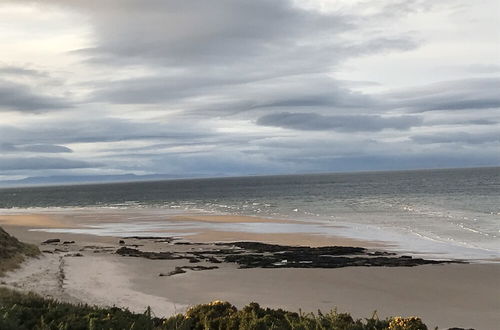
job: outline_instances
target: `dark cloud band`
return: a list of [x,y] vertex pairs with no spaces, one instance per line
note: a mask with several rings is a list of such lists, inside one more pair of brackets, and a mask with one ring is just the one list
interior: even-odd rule
[[256,121],[258,125],[279,127],[300,130],[312,131],[331,130],[336,130],[344,132],[369,131],[380,131],[384,129],[395,129],[400,130],[407,129],[413,126],[418,126],[422,124],[422,118],[415,116],[400,116],[384,117],[376,115],[350,115],[326,116],[314,113],[295,113],[283,112],[268,115],[261,117]]

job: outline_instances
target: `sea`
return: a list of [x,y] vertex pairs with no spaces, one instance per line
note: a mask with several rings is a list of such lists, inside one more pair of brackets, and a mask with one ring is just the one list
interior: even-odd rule
[[[0,189],[0,214],[25,210],[96,209],[130,209],[175,211],[255,216],[277,219],[291,219],[325,225],[313,227],[321,233],[366,240],[383,242],[392,250],[442,258],[455,258],[471,260],[489,260],[497,263],[500,259],[500,167],[488,168],[449,169],[373,172],[239,177],[226,178],[182,179],[162,181],[11,188]],[[266,232],[273,229],[265,228]]]

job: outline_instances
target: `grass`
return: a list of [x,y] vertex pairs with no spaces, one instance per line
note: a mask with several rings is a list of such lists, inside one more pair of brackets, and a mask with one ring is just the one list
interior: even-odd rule
[[0,276],[3,276],[6,271],[12,270],[18,267],[25,259],[25,257],[32,257],[36,256],[41,253],[36,246],[29,244],[21,242],[14,237],[8,234],[4,229],[0,227]]
[[102,308],[86,305],[74,305],[40,297],[34,294],[25,294],[0,287],[0,329],[11,329],[26,330],[30,329],[49,330],[73,329],[78,330],[118,329],[139,330],[174,329],[182,330],[193,329],[229,329],[254,330],[262,329],[307,330],[311,329],[368,330],[428,330],[419,318],[395,318],[380,320],[375,316],[371,318],[362,320],[355,320],[347,313],[338,313],[334,310],[328,313],[306,314],[291,312],[280,309],[261,308],[257,303],[252,303],[239,310],[228,302],[217,301],[192,307],[186,313],[167,318],[158,318],[152,315],[150,308],[141,314],[133,313],[125,309],[115,307],[107,308]]

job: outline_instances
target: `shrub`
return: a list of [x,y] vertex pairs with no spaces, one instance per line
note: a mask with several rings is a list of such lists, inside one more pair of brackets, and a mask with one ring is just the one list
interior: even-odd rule
[[346,330],[427,330],[427,326],[417,317],[405,318],[397,317],[386,320],[379,320],[375,315],[371,318],[364,320],[354,320],[348,313],[338,313],[335,309],[326,314],[320,312],[307,314],[291,312],[279,309],[262,308],[258,303],[252,303],[239,310],[228,302],[216,301],[191,307],[186,313],[167,318],[158,318],[153,316],[149,308],[142,314],[133,313],[125,309],[115,307],[107,308],[102,308],[86,305],[74,305],[40,297],[33,294],[25,294],[9,290],[4,288],[0,288],[0,329],[29,330],[27,329],[52,330],[70,329],[79,330],[121,329],[134,330],[146,330],[169,329],[183,330],[194,329],[221,329],[258,330],[262,329],[305,330],[335,329]]

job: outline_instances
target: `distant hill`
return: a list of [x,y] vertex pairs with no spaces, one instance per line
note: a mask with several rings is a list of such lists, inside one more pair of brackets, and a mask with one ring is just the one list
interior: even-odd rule
[[93,175],[71,176],[54,176],[32,177],[16,180],[12,180],[0,181],[0,187],[28,186],[47,185],[74,184],[91,183],[105,183],[122,182],[145,181],[150,181],[185,178],[186,176],[161,174],[147,175],[124,174],[122,175]]

